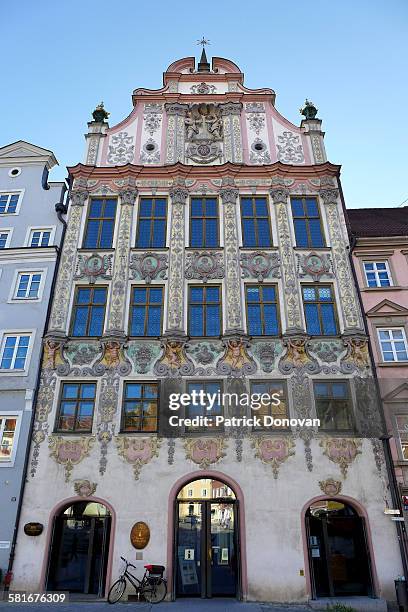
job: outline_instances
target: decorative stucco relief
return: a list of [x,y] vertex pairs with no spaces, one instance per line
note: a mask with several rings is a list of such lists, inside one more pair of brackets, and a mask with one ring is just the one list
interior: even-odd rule
[[136,437],[128,437],[120,435],[115,438],[118,453],[123,459],[126,462],[133,467],[135,481],[139,479],[142,468],[146,465],[155,457],[159,457],[159,449],[162,441],[155,437],[144,438]]
[[77,259],[77,263],[74,277],[76,280],[86,278],[90,284],[94,284],[96,280],[102,279],[103,280],[110,280],[112,276],[113,260],[113,255],[109,254],[101,255],[97,253],[93,253],[90,255],[78,254]]
[[144,113],[143,118],[145,131],[152,137],[156,131],[158,131],[161,125],[163,113],[163,105],[156,103],[148,103],[144,105]]
[[327,456],[329,460],[338,465],[344,478],[346,478],[348,469],[355,460],[358,455],[362,453],[362,440],[355,438],[334,438],[326,437],[321,440],[320,445],[323,449],[323,454]]
[[222,458],[226,456],[227,440],[221,436],[216,438],[207,438],[203,439],[197,438],[186,439],[184,442],[185,458],[192,461],[202,469],[206,469],[210,466],[219,462]]
[[74,275],[76,260],[76,254],[83,211],[83,206],[88,196],[88,191],[81,189],[82,190],[72,191],[70,197],[71,205],[68,226],[65,237],[54,295],[49,327],[49,331],[56,331],[65,333],[67,319],[72,288],[72,282]]
[[[313,419],[312,408],[313,403],[309,380],[302,367],[290,380],[294,410],[298,419]],[[313,460],[311,448],[311,442],[317,430],[313,431],[312,427],[297,427],[297,434],[304,443],[304,448],[305,460],[308,471],[313,471]]]
[[311,252],[306,254],[296,254],[298,264],[297,269],[300,278],[311,277],[315,282],[319,282],[324,277],[331,278],[333,277],[332,266],[332,262],[329,254],[319,254],[315,252]]
[[134,371],[139,374],[146,374],[153,371],[153,364],[160,353],[160,343],[151,341],[147,342],[133,342],[131,341],[128,343],[127,354],[133,365]]
[[167,338],[162,343],[163,353],[159,360],[154,364],[154,373],[158,376],[163,377],[176,378],[183,375],[187,376],[194,374],[194,365],[186,353],[185,340]]
[[184,163],[185,135],[185,127],[184,122],[188,108],[188,104],[172,103],[167,103],[165,106],[166,112],[168,119],[167,126],[166,163],[174,163],[178,161]]
[[208,104],[203,103],[199,104],[193,104],[189,106],[185,119],[185,124],[186,158],[191,160],[198,164],[208,164],[222,158],[223,124],[219,105],[211,103]]
[[146,140],[142,146],[142,150],[140,154],[140,163],[145,165],[154,164],[158,164],[160,161],[160,151],[159,144],[151,137]]
[[279,135],[277,137],[277,142],[276,146],[277,150],[277,156],[278,160],[284,163],[295,164],[303,164],[305,160],[303,149],[300,136],[290,131],[284,131]]
[[363,336],[353,336],[349,337],[343,337],[343,344],[347,351],[345,356],[341,360],[341,370],[345,373],[351,373],[356,370],[368,372],[370,369],[370,359],[368,349],[368,339]]
[[238,191],[234,186],[233,179],[228,178],[223,180],[224,186],[220,189],[220,194],[224,209],[224,244],[225,260],[226,280],[225,284],[226,294],[226,332],[243,330],[241,295],[241,283],[239,265],[239,247],[237,231],[236,208],[236,204],[238,196]]
[[190,86],[190,92],[194,94],[212,94],[216,93],[216,87],[213,85],[202,82],[202,83]]
[[256,164],[263,165],[271,163],[271,157],[267,145],[261,138],[257,137],[253,141],[250,146],[250,164]]
[[171,211],[170,247],[169,260],[168,300],[167,321],[167,331],[172,331],[183,332],[184,320],[184,257],[185,235],[185,208],[186,202],[189,192],[183,186],[179,186],[176,181],[175,185],[170,191],[171,203]]
[[97,483],[91,481],[87,479],[79,480],[74,482],[74,490],[76,494],[81,497],[91,497],[96,491]]
[[282,345],[281,341],[262,341],[256,342],[251,344],[251,350],[254,355],[257,359],[259,363],[261,372],[270,373],[275,369],[276,365],[276,361],[282,352]]
[[237,336],[229,339],[225,339],[223,343],[225,349],[224,354],[218,362],[216,369],[217,373],[228,376],[236,377],[252,375],[258,370],[255,361],[248,353],[247,349],[249,342]]
[[259,459],[265,464],[271,466],[274,478],[277,479],[281,465],[288,460],[291,456],[295,455],[295,443],[292,437],[287,436],[283,437],[262,436],[252,436],[251,445],[255,452],[254,456]]
[[273,179],[273,187],[270,192],[273,202],[275,206],[277,227],[279,241],[285,299],[286,312],[288,329],[290,331],[302,331],[303,327],[301,311],[302,312],[300,299],[294,254],[291,242],[291,238],[287,205],[289,191],[282,178]]
[[166,271],[168,267],[168,257],[167,253],[145,252],[147,253],[131,253],[129,267],[131,271],[131,277],[136,280],[143,280],[148,284],[152,282],[152,280],[162,279],[166,279]]
[[128,262],[130,243],[130,237],[133,205],[137,196],[138,191],[130,179],[128,186],[121,190],[119,194],[120,200],[120,215],[118,227],[118,237],[115,252],[111,295],[109,304],[107,324],[106,328],[108,333],[113,332],[124,334],[124,315],[126,291],[129,269]]
[[59,464],[63,465],[65,469],[65,482],[69,481],[74,465],[78,465],[85,457],[89,456],[92,447],[95,441],[94,436],[83,436],[73,439],[67,439],[66,437],[56,436],[49,436],[49,442],[50,456]]
[[202,280],[205,284],[208,280],[215,279],[221,279],[225,277],[224,260],[222,252],[206,251],[195,251],[186,253],[185,274],[185,278],[189,280],[194,279]]
[[231,161],[237,163],[242,163],[243,161],[242,139],[240,118],[242,107],[241,103],[230,102],[220,105],[223,122],[224,140],[224,162]]
[[269,253],[262,251],[257,251],[253,252],[245,252],[240,254],[240,261],[242,269],[242,278],[253,278],[262,283],[266,278],[281,278],[281,272],[280,268],[281,262],[279,253]]
[[133,135],[129,135],[125,130],[114,135],[110,139],[108,149],[107,163],[110,165],[123,165],[132,162],[134,158],[135,148]]
[[352,277],[344,233],[341,226],[338,206],[339,193],[338,189],[333,187],[329,184],[321,188],[319,193],[325,205],[334,265],[337,279],[340,296],[340,303],[344,317],[345,329],[362,329],[362,323],[356,293],[354,287],[354,282]]
[[318,483],[321,490],[325,495],[329,496],[333,496],[340,495],[342,488],[342,482],[329,477],[328,479],[321,481]]
[[303,335],[289,337],[283,338],[283,344],[286,348],[286,352],[281,358],[279,364],[279,370],[284,374],[290,374],[295,371],[299,374],[307,374],[312,375],[320,372],[320,367],[317,361],[309,352],[308,337]]
[[246,114],[249,125],[250,130],[254,132],[258,137],[265,126],[265,107],[263,103],[255,102],[253,103],[247,103],[245,106]]

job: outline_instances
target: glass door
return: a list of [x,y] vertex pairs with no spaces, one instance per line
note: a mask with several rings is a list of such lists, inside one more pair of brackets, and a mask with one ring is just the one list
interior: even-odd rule
[[202,570],[202,527],[203,505],[201,501],[178,502],[178,504],[176,556],[177,571],[176,576],[176,591],[178,596],[201,596],[202,592],[202,581],[203,577]]
[[208,584],[208,596],[235,596],[237,592],[237,552],[234,504],[230,503],[209,503],[209,560],[210,568]]

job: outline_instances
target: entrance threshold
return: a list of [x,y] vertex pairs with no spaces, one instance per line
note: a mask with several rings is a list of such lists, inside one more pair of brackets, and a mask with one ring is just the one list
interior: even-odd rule
[[327,607],[336,604],[341,604],[345,606],[350,606],[357,611],[366,612],[387,612],[387,603],[385,599],[381,598],[375,598],[360,596],[352,596],[348,597],[321,598],[314,600],[309,600],[310,607],[315,610],[327,610]]

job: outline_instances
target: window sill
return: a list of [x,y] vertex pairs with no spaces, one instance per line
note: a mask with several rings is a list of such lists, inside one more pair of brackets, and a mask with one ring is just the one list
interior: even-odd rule
[[143,252],[146,251],[150,252],[163,251],[165,252],[169,250],[169,247],[166,246],[162,247],[139,247],[133,246],[135,247],[131,247],[131,251]]
[[124,436],[124,435],[131,436],[150,436],[148,435],[156,436],[159,434],[158,430],[154,431],[132,431],[120,430],[117,435]]
[[406,287],[398,286],[387,286],[383,287],[365,287],[360,289],[361,292],[372,292],[393,291],[395,290],[398,291],[405,289],[406,289]]
[[97,252],[101,251],[106,252],[110,252],[114,253],[115,249],[114,247],[101,247],[89,248],[81,247],[83,248],[79,248],[76,250],[80,253],[91,253],[97,251]]
[[222,245],[210,247],[204,246],[192,246],[190,245],[184,248],[186,249],[184,250],[193,251],[199,250],[204,251],[216,251],[224,248]]
[[64,430],[62,431],[58,430],[54,430],[51,435],[68,436],[74,436],[89,435],[93,435],[92,431],[85,430],[79,431],[68,431]]
[[245,251],[267,251],[269,250],[278,251],[278,246],[273,245],[265,246],[254,246],[252,247],[248,246],[240,245],[240,250]]
[[312,246],[294,246],[293,248],[294,250],[311,251],[324,251],[331,250],[331,246],[316,247]]
[[380,361],[376,363],[377,367],[407,367],[408,365],[408,360],[404,361],[386,362],[384,362]]

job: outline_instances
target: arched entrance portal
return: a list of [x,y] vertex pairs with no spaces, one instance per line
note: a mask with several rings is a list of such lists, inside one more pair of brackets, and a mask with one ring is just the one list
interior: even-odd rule
[[234,491],[224,482],[208,478],[202,478],[190,482],[181,488],[176,498],[175,527],[175,552],[174,556],[175,592],[177,597],[187,596],[191,597],[238,596],[240,591],[240,555],[238,523],[239,519],[238,504]]
[[64,509],[55,517],[48,565],[47,590],[52,591],[65,591],[99,597],[104,595],[106,572],[108,558],[111,521],[111,514],[105,505],[96,502],[82,501],[77,501]]
[[309,559],[313,597],[366,596],[373,596],[373,588],[370,567],[370,561],[364,520],[352,506],[342,501],[331,499],[322,499],[311,504],[306,514],[306,523]]

